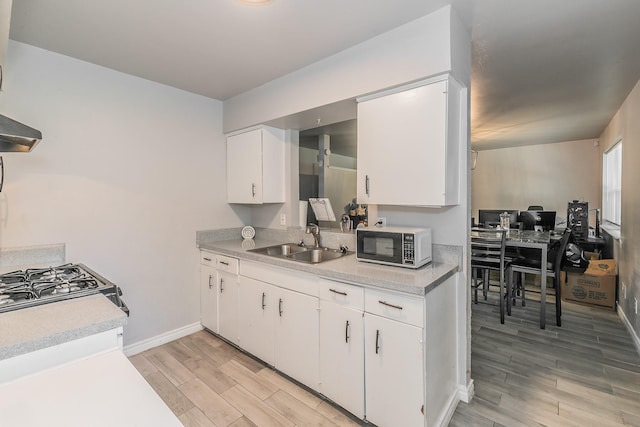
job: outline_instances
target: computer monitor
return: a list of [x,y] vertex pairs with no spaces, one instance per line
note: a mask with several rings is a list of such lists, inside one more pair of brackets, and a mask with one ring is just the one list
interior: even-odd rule
[[497,227],[500,223],[500,214],[505,212],[509,213],[510,224],[514,224],[518,222],[518,210],[510,210],[506,209],[498,210],[484,210],[480,209],[479,212],[478,222],[485,227]]
[[556,211],[521,211],[519,219],[522,222],[524,230],[531,230],[550,231],[555,228],[556,215]]

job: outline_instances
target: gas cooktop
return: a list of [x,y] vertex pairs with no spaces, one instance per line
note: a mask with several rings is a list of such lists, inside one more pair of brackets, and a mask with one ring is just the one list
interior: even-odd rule
[[120,297],[122,293],[120,288],[82,264],[74,264],[70,263],[53,267],[28,269],[15,271],[0,275],[0,313],[68,299],[81,297],[98,293],[102,293],[129,315],[129,309]]

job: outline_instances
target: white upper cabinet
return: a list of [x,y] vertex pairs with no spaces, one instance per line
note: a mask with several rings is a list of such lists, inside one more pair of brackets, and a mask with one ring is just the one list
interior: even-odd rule
[[0,0],[0,89],[2,89],[2,82],[4,73],[6,53],[8,45],[11,13],[12,4],[12,0]]
[[460,85],[447,75],[358,99],[358,146],[357,150],[358,166],[358,202],[365,204],[420,206],[443,206],[459,204],[459,152],[461,141],[461,134]]
[[227,135],[227,203],[257,204],[270,203],[283,203],[285,199],[285,174],[284,161],[285,153],[284,130],[263,126],[262,127]]

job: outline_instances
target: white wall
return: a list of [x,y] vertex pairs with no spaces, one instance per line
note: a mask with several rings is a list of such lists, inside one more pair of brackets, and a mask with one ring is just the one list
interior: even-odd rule
[[472,215],[478,220],[478,209],[503,209],[526,210],[529,205],[542,205],[544,209],[557,212],[557,219],[566,220],[567,206],[569,201],[576,199],[589,202],[589,209],[600,208],[600,160],[597,140],[581,140],[576,141],[479,151],[476,168],[472,172]]
[[600,155],[618,141],[622,139],[622,209],[620,233],[620,251],[618,260],[619,278],[619,287],[624,283],[627,288],[627,297],[620,291],[618,309],[635,333],[635,343],[640,353],[640,316],[634,312],[634,297],[640,303],[640,250],[640,220],[637,215],[640,210],[640,170],[637,163],[640,158],[640,100],[640,80],[629,95],[600,137],[601,151]]
[[68,261],[84,263],[121,287],[132,314],[125,329],[125,345],[199,321],[199,282],[195,230],[239,226],[248,220],[250,212],[244,207],[231,208],[226,202],[225,140],[222,131],[222,102],[192,94],[16,42],[10,41],[0,112],[43,131],[43,141],[29,154],[3,153],[6,170],[4,191],[0,194],[0,246],[9,247],[65,242]]
[[[228,132],[244,128],[365,94],[406,82],[416,80],[451,70],[452,57],[450,41],[452,22],[458,22],[457,17],[448,5],[437,11],[303,68],[225,101],[224,106],[224,131]],[[464,60],[455,61],[462,67],[470,67],[470,53],[464,66]],[[460,40],[465,40],[465,36],[455,39],[461,44]],[[461,82],[470,80],[468,75]]]

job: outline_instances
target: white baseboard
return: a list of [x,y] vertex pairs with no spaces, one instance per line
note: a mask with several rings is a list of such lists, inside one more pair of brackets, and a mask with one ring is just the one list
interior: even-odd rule
[[474,386],[474,380],[470,378],[469,382],[466,387],[462,385],[461,384],[458,388],[458,396],[459,400],[465,403],[468,403],[473,399],[475,391]]
[[127,357],[140,353],[149,349],[186,336],[204,329],[200,322],[197,322],[153,337],[125,346],[123,351]]
[[447,405],[446,410],[442,414],[442,418],[441,418],[435,422],[435,425],[444,427],[448,426],[456,410],[458,404],[460,400],[458,392],[452,394]]
[[627,328],[631,336],[637,351],[640,356],[640,338],[629,321],[624,312],[624,311],[620,305],[618,305],[617,309],[619,317],[623,323]]

